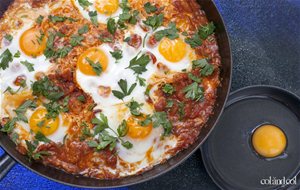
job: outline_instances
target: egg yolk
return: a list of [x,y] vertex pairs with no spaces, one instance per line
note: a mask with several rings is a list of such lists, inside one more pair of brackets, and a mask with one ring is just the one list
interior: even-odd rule
[[92,61],[95,64],[100,64],[103,72],[104,71],[105,71],[108,65],[108,58],[105,53],[101,49],[97,48],[90,48],[87,50],[82,54],[80,56],[77,62],[77,66],[81,72],[87,75],[96,76],[97,74],[94,70],[92,65],[86,60],[88,60]]
[[46,47],[46,41],[47,41],[45,36],[41,30],[36,28],[32,28],[27,30],[21,35],[19,42],[20,47],[21,49],[26,55],[35,57],[41,55],[44,51]]
[[255,130],[255,131],[252,137],[252,143],[255,150],[258,154],[264,157],[269,158],[275,157],[281,154],[284,150],[287,142],[286,137],[282,130],[275,126],[271,125],[264,125]]
[[102,14],[109,15],[110,15],[116,12],[119,6],[119,4],[118,0],[96,0],[95,5],[96,10],[100,13]]
[[145,126],[140,125],[140,122],[145,120],[147,118],[144,116],[140,116],[138,117],[134,116],[130,116],[127,120],[128,131],[127,135],[132,138],[135,139],[142,139],[148,136],[151,132],[153,127],[152,128],[152,123],[149,124]]
[[186,43],[182,40],[180,38],[173,40],[167,39],[169,38],[165,38],[160,42],[159,47],[159,52],[163,55],[165,59],[171,62],[178,62],[182,60],[185,56],[187,52],[186,45]]
[[58,117],[54,119],[48,119],[46,118],[47,110],[44,108],[39,108],[33,113],[29,121],[29,125],[31,129],[34,133],[40,132],[46,136],[53,134],[57,129],[59,125],[59,119]]

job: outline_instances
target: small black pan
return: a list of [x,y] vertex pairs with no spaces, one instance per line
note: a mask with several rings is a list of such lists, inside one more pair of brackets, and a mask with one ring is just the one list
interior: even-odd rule
[[[208,172],[217,185],[222,189],[226,190],[235,189],[244,190],[259,189],[263,190],[280,189],[300,189],[299,178],[295,177],[300,172],[300,138],[300,98],[294,94],[278,87],[270,86],[250,86],[234,92],[230,95],[224,111],[219,121],[214,130],[201,148],[203,161]],[[253,132],[259,127],[266,124],[270,124],[279,127],[284,133],[287,139],[287,146],[282,154],[274,158],[264,158],[258,155],[254,149],[251,142]],[[282,179],[282,182],[277,181]]]
[[[211,0],[199,0],[203,10],[205,11],[209,20],[214,22],[217,25],[216,34],[222,59],[221,86],[218,90],[218,96],[216,105],[214,111],[214,113],[210,118],[206,125],[202,130],[198,140],[191,146],[169,160],[165,163],[156,166],[152,169],[140,175],[132,176],[115,180],[101,180],[68,174],[60,170],[37,163],[29,163],[27,158],[16,151],[14,143],[10,140],[6,134],[0,132],[0,145],[14,160],[31,170],[49,179],[65,184],[79,187],[96,188],[108,188],[126,186],[143,182],[154,178],[174,168],[189,157],[205,140],[211,131],[223,110],[230,88],[232,67],[230,44],[226,29],[223,21],[213,1]],[[5,154],[0,162],[1,165],[0,176],[4,176],[9,169],[13,165],[14,161]],[[0,17],[12,1],[8,0],[1,0],[0,9]]]

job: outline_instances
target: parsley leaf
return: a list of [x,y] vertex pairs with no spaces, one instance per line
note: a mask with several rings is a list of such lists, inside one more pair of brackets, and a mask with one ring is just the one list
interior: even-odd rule
[[109,53],[113,56],[111,57],[114,57],[116,60],[117,61],[123,58],[123,54],[122,56],[123,52],[122,50],[116,50],[112,52]]
[[24,65],[24,67],[25,65],[29,72],[35,71],[34,70],[34,66],[33,68],[34,64],[31,63],[26,60],[27,61],[20,61],[20,63]]
[[91,5],[93,4],[91,3],[87,0],[78,0],[79,5],[84,8],[86,8]]
[[0,62],[0,69],[1,67],[4,71],[7,67],[8,69],[9,63],[13,61],[13,56],[9,50],[10,49],[6,49],[0,56],[1,61]]
[[148,2],[144,4],[144,8],[145,10],[148,14],[156,12],[158,10],[156,6],[151,4],[152,3]]
[[97,13],[97,11],[90,11],[88,14],[93,25],[98,26]]
[[38,96],[41,95],[47,98],[47,99],[55,101],[61,98],[64,94],[62,90],[57,86],[54,85],[52,81],[50,81],[48,77],[45,77],[41,79],[37,81],[36,81],[32,84],[32,88],[33,94],[34,95]]
[[59,58],[63,58],[67,56],[68,54],[72,49],[72,48],[68,46],[64,46],[66,47],[63,47],[57,50],[56,52],[56,56]]
[[192,48],[196,48],[202,45],[202,40],[200,38],[199,34],[197,33],[195,34],[191,37],[186,38],[185,41],[185,42],[191,46]]
[[173,100],[168,99],[167,102],[166,108],[167,106],[167,108],[171,108],[172,107],[174,103]]
[[69,20],[71,22],[76,22],[77,20],[73,18],[69,17],[61,16],[49,15],[48,18],[51,22],[55,24],[55,23],[59,22],[63,22],[67,20]]
[[15,58],[20,58],[21,54],[22,53],[18,50],[14,55]]
[[202,87],[199,86],[197,82],[195,82],[190,85],[184,88],[183,91],[185,93],[185,97],[190,99],[193,100],[197,101],[201,100],[204,96],[204,92]]
[[202,26],[199,28],[198,33],[202,40],[203,38],[203,40],[207,39],[207,37],[214,33],[214,32],[216,28],[213,22],[211,22],[206,25]]
[[41,24],[44,18],[44,16],[40,15],[39,16],[36,20],[36,22],[39,26]]
[[78,34],[82,35],[83,34],[87,33],[89,29],[88,25],[86,24],[84,25],[79,29],[78,30]]
[[138,75],[137,74],[137,79],[139,83],[140,86],[146,86],[146,79],[143,78]]
[[164,93],[172,95],[170,94],[173,94],[174,90],[175,91],[174,87],[170,84],[165,84],[162,89]]
[[168,136],[171,132],[172,128],[172,124],[171,123],[168,119],[166,112],[155,112],[152,117],[153,127],[156,128],[161,126],[162,128],[163,126],[164,131],[163,136]]
[[146,67],[147,65],[151,60],[149,56],[150,55],[144,54],[142,54],[139,58],[138,55],[135,57],[130,61],[130,65],[126,68],[128,68],[134,71],[136,75],[137,74],[141,74],[146,71],[147,71]]
[[13,40],[13,36],[9,34],[7,34],[3,37],[10,42]]
[[196,68],[201,68],[200,74],[204,76],[208,76],[212,74],[214,72],[214,68],[213,65],[209,64],[207,60],[205,59],[198,59],[200,60],[195,60],[192,62],[193,66],[192,65],[193,69]]
[[161,39],[164,37],[166,37],[172,40],[175,39],[177,39],[179,36],[177,28],[176,29],[176,24],[173,22],[171,22],[168,26],[168,28],[163,30],[161,30],[155,33],[154,36],[157,41],[163,40]]
[[72,47],[79,45],[81,45],[81,41],[85,38],[83,36],[77,35],[72,35],[71,38],[70,43]]
[[103,69],[100,63],[98,62],[96,62],[96,63],[92,61],[92,60],[87,57],[86,56],[86,61],[89,63],[93,70],[96,74],[98,76],[100,76],[101,72],[102,74]]
[[122,79],[118,82],[119,88],[120,86],[121,91],[114,90],[112,91],[113,95],[119,99],[123,99],[127,96],[129,96],[136,86],[137,84],[135,83],[130,86],[129,91],[128,89],[127,80]]
[[141,106],[143,106],[143,103],[140,104],[136,101],[132,99],[128,104],[127,102],[126,106],[129,108],[132,115],[137,116],[141,115]]
[[27,109],[32,108],[36,108],[36,106],[37,106],[35,102],[31,100],[27,100],[16,109],[14,111],[17,115],[18,120],[24,121],[24,122],[28,123],[28,120],[26,116],[24,115]]
[[100,113],[100,119],[96,118],[96,117],[92,119],[92,124],[96,125],[95,126],[94,131],[94,136],[98,134],[104,130],[104,129],[109,128],[108,121],[107,117],[102,113]]
[[110,43],[114,41],[111,37],[105,37],[102,35],[100,35],[99,38],[103,43]]
[[25,140],[28,152],[27,153],[28,157],[29,155],[29,161],[31,161],[31,159],[36,160],[40,159],[44,156],[50,155],[49,152],[45,151],[43,151],[35,152],[35,151],[37,147],[37,146],[31,143],[30,141],[26,140]]
[[179,116],[179,120],[182,120],[185,115],[185,109],[184,111],[185,104],[183,102],[179,102],[178,104],[179,108],[178,112]]
[[199,78],[191,73],[188,73],[188,77],[195,82],[200,83],[202,82],[201,78]]
[[16,117],[6,122],[6,124],[0,129],[2,132],[11,133],[13,130],[16,122],[19,120],[18,117]]
[[40,132],[37,132],[35,136],[35,139],[39,141],[46,142],[44,143],[49,143],[50,142],[50,138],[49,140],[45,135]]
[[113,35],[114,35],[117,29],[117,25],[114,19],[113,18],[109,18],[107,24],[107,28],[109,32]]
[[117,130],[119,137],[123,137],[126,136],[127,133],[129,128],[128,128],[127,124],[125,120],[123,120],[121,124],[118,126]]
[[150,16],[144,21],[142,22],[146,25],[149,26],[154,30],[155,30],[159,27],[162,26],[163,22],[164,16],[163,14],[161,14],[157,15]]
[[49,119],[56,119],[58,116],[61,110],[62,109],[60,104],[58,102],[54,101],[50,101],[49,103],[45,103],[44,105],[47,110],[46,118]]
[[78,99],[79,101],[84,103],[86,100],[85,96],[83,95],[81,95],[77,97],[77,101]]

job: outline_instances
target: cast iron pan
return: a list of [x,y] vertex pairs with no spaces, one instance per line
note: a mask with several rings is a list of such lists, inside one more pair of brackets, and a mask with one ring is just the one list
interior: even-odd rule
[[[269,86],[253,86],[241,89],[231,94],[229,98],[223,113],[218,123],[208,139],[201,148],[203,160],[206,168],[211,177],[220,188],[228,190],[232,189],[247,190],[258,189],[256,190],[279,189],[299,189],[299,186],[291,185],[269,185],[261,184],[261,180],[270,178],[275,179],[284,179],[282,178],[293,179],[299,173],[300,165],[300,98],[293,94],[281,88]],[[251,144],[251,140],[252,134],[255,129],[264,124],[271,124],[281,128],[287,138],[287,146],[283,154],[274,159],[266,159],[257,155]]]
[[[79,187],[98,188],[108,188],[126,186],[143,182],[149,180],[169,171],[174,168],[189,157],[199,147],[209,134],[222,112],[230,89],[232,65],[231,60],[231,55],[229,39],[225,27],[224,23],[215,5],[212,0],[199,0],[199,2],[206,13],[209,20],[214,22],[217,27],[216,31],[220,52],[222,59],[222,66],[221,77],[222,79],[221,86],[218,90],[218,94],[217,103],[214,110],[214,114],[210,118],[206,125],[203,129],[197,141],[187,149],[181,152],[163,164],[157,165],[152,169],[140,175],[132,176],[115,180],[102,180],[84,177],[82,176],[75,176],[53,168],[44,166],[44,165],[37,163],[29,163],[27,158],[16,151],[14,143],[10,140],[6,134],[0,132],[0,145],[14,160],[31,170],[49,179],[65,184]],[[2,157],[0,172],[4,174],[13,165],[14,161],[6,155]],[[2,15],[12,1],[8,0],[1,0],[0,9]]]

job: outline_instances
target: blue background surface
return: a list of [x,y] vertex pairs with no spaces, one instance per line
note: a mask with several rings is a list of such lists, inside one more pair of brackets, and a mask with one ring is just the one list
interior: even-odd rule
[[[300,0],[215,0],[219,10],[224,18],[231,40],[234,68],[232,86],[232,91],[248,85],[262,84],[279,86],[300,95]],[[202,163],[199,149],[184,163],[179,166],[175,169],[160,177],[145,183],[121,189],[140,190],[145,189],[149,190],[166,189],[218,189],[206,172]],[[0,190],[5,189],[5,190],[42,189],[46,190],[51,189],[58,189],[67,190],[80,189],[62,185],[39,176],[17,164],[0,183]],[[0,148],[0,154],[4,153]]]

